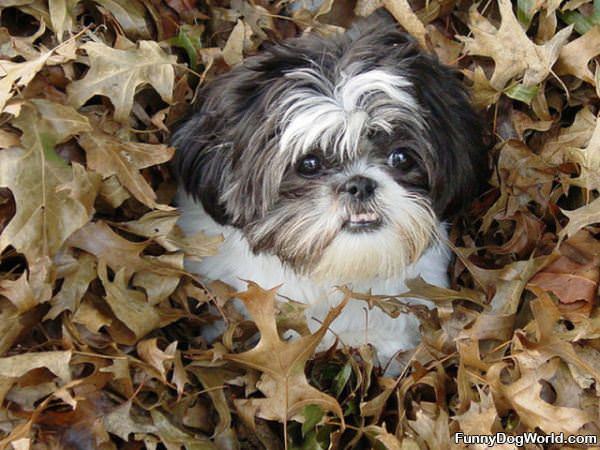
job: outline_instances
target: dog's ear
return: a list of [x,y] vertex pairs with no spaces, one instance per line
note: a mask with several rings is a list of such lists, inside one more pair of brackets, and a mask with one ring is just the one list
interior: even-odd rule
[[[184,190],[195,199],[201,201],[206,211],[220,224],[238,224],[252,219],[260,210],[265,196],[261,177],[268,161],[259,162],[269,157],[264,149],[271,133],[266,122],[269,102],[278,85],[281,89],[285,72],[296,67],[310,65],[312,59],[307,54],[308,50],[301,51],[287,45],[278,45],[263,53],[249,58],[229,72],[216,78],[201,90],[196,103],[197,111],[190,115],[176,131],[171,142],[177,149],[173,165],[175,174]],[[232,179],[234,170],[245,164],[256,164],[252,178]],[[225,204],[223,195],[228,195]]]
[[481,190],[486,179],[487,171],[486,150],[483,143],[481,121],[471,105],[469,97],[463,84],[454,70],[439,63],[435,56],[421,52],[408,60],[408,71],[419,101],[425,112],[429,126],[429,131],[435,154],[430,163],[429,172],[430,191],[434,207],[441,217],[448,218],[461,212]]
[[222,142],[219,138],[219,116],[216,111],[212,113],[202,108],[190,116],[175,132],[171,142],[177,149],[173,164],[175,175],[183,189],[196,200],[201,202],[206,212],[212,216],[214,220],[221,224],[227,224],[228,218],[225,209],[219,199],[222,186],[222,178],[226,173],[230,158],[230,151],[227,142]]

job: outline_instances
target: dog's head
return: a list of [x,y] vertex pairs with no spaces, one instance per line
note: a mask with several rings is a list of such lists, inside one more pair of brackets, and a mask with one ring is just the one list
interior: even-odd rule
[[274,254],[295,271],[340,282],[398,275],[434,241],[440,220],[459,210],[477,188],[483,153],[478,122],[462,86],[455,73],[418,48],[412,38],[379,20],[334,38],[307,36],[275,45],[211,82],[202,92],[198,109],[177,132],[173,141],[178,150],[175,169],[185,190],[203,203],[205,209],[217,222],[240,228],[254,252]]

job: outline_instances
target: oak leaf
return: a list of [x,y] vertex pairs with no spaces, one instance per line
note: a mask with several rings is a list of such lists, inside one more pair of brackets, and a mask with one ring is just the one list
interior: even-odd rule
[[173,65],[177,63],[175,56],[167,55],[155,41],[139,41],[137,48],[126,50],[118,50],[98,42],[89,42],[80,47],[88,53],[90,68],[84,78],[69,84],[67,91],[70,103],[77,108],[84,104],[88,99],[95,95],[104,95],[110,99],[115,109],[114,118],[120,122],[127,122],[133,105],[134,98],[137,88],[141,85],[149,84],[153,86],[165,102],[171,103],[174,80],[174,72]]
[[88,167],[101,174],[106,178],[115,175],[124,187],[137,199],[149,207],[166,210],[173,209],[165,205],[161,205],[156,202],[156,194],[138,170],[166,162],[173,156],[174,149],[165,145],[157,145],[134,142],[124,141],[100,131],[92,133],[84,133],[79,138],[79,144],[86,150]]
[[93,256],[86,254],[82,254],[76,259],[72,257],[67,263],[58,267],[59,270],[64,271],[62,274],[63,282],[59,291],[54,296],[51,301],[51,308],[44,318],[48,319],[54,319],[61,313],[66,310],[75,312],[91,281],[95,279],[97,274],[96,269],[96,260]]
[[476,4],[471,7],[469,15],[469,25],[474,37],[456,36],[459,40],[465,43],[465,53],[489,57],[495,61],[495,68],[490,83],[495,89],[500,91],[504,89],[509,81],[516,77],[523,77],[523,86],[528,87],[541,83],[548,76],[553,65],[557,60],[560,50],[571,33],[572,27],[568,27],[555,34],[551,40],[543,45],[536,45],[529,39],[513,12],[511,2],[507,0],[499,0],[499,5],[502,21],[499,28],[494,27],[489,21],[478,12]]
[[427,32],[423,24],[412,9],[408,1],[409,0],[383,0],[383,5],[392,15],[398,23],[407,30],[410,34],[416,38],[422,48],[427,48],[426,36]]
[[521,421],[532,429],[538,427],[547,433],[564,433],[568,435],[576,433],[583,425],[594,420],[594,416],[588,412],[577,408],[555,406],[543,400],[541,396],[543,385],[541,381],[549,379],[557,372],[560,361],[557,357],[534,367],[529,367],[525,365],[520,366],[521,375],[519,379],[509,385],[500,381],[500,370],[505,367],[505,363],[498,363],[489,370],[487,377],[495,395],[505,397],[519,415]]
[[144,4],[138,0],[130,0],[125,2],[117,0],[95,0],[95,2],[103,8],[107,13],[112,15],[127,35],[128,37],[138,39],[150,39],[152,34],[149,28],[146,18],[146,9]]
[[14,147],[0,152],[0,186],[9,188],[15,198],[17,212],[0,236],[0,252],[10,244],[25,255],[31,263],[43,256],[51,257],[56,254],[66,239],[89,220],[93,212],[93,204],[99,184],[98,178],[88,174],[78,163],[70,167],[55,153],[55,146],[78,133],[89,130],[90,126],[86,118],[78,114],[71,108],[44,100],[34,100],[24,106],[19,117],[12,123],[24,132],[21,141],[24,148]]
[[561,49],[556,69],[557,74],[562,75],[567,74],[572,75],[591,84],[595,84],[594,75],[588,66],[591,60],[595,57],[600,54],[600,26],[596,26],[578,38],[567,44]]
[[311,335],[301,337],[290,342],[282,341],[278,333],[275,316],[275,299],[277,287],[266,291],[253,282],[248,282],[248,289],[235,295],[242,300],[260,333],[260,339],[257,345],[251,350],[239,354],[230,353],[223,356],[226,359],[263,372],[261,379],[256,386],[266,395],[263,399],[236,400],[236,406],[247,418],[254,415],[270,420],[285,422],[301,412],[305,405],[314,404],[320,406],[323,410],[335,412],[343,422],[343,415],[339,404],[334,398],[321,392],[310,385],[304,373],[305,362],[310,358],[326,332],[330,324],[341,312],[347,301],[348,297],[341,304],[330,311],[318,331]]
[[115,315],[128,329],[132,331],[136,338],[132,343],[157,328],[161,325],[161,315],[157,308],[148,303],[146,297],[142,292],[128,288],[128,279],[126,275],[125,269],[121,269],[116,273],[113,282],[108,279],[106,264],[101,260],[98,267],[98,274],[106,292],[106,301]]
[[129,278],[134,272],[149,271],[165,275],[182,275],[186,273],[179,267],[171,265],[169,260],[148,257],[140,254],[148,246],[148,242],[132,242],[115,233],[106,223],[96,222],[87,224],[71,236],[68,241],[68,245],[85,251],[95,256],[100,260],[105,261],[107,265],[116,271],[123,269]]

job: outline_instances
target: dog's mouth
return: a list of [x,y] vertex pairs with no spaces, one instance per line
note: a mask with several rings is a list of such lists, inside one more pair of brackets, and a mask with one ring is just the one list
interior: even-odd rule
[[380,228],[382,224],[382,219],[380,215],[374,212],[369,212],[367,213],[352,213],[347,221],[344,223],[343,228],[344,230],[352,232],[361,232],[372,231],[376,230]]

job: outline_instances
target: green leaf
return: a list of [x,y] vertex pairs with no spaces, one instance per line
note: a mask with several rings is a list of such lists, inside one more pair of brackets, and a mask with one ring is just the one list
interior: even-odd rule
[[569,25],[573,25],[575,30],[582,35],[589,31],[594,26],[594,22],[590,16],[585,16],[577,11],[566,11],[559,14],[560,19]]
[[190,67],[195,70],[198,65],[198,50],[202,48],[201,34],[202,30],[199,26],[193,27],[184,25],[180,27],[178,35],[169,39],[168,43],[173,46],[179,47],[184,49],[188,57],[190,63]]
[[320,406],[316,405],[307,405],[303,410],[303,415],[305,419],[304,423],[302,425],[302,436],[305,437],[308,432],[312,431],[315,427],[322,419],[324,415],[324,411]]
[[507,96],[511,98],[523,102],[529,106],[538,93],[539,89],[539,85],[535,85],[526,87],[521,84],[515,84],[504,90],[504,92]]
[[349,380],[352,372],[352,367],[348,362],[336,376],[333,381],[334,391],[337,398],[342,392]]
[[528,29],[531,23],[534,14],[535,0],[517,0],[517,17],[520,23],[527,29]]

